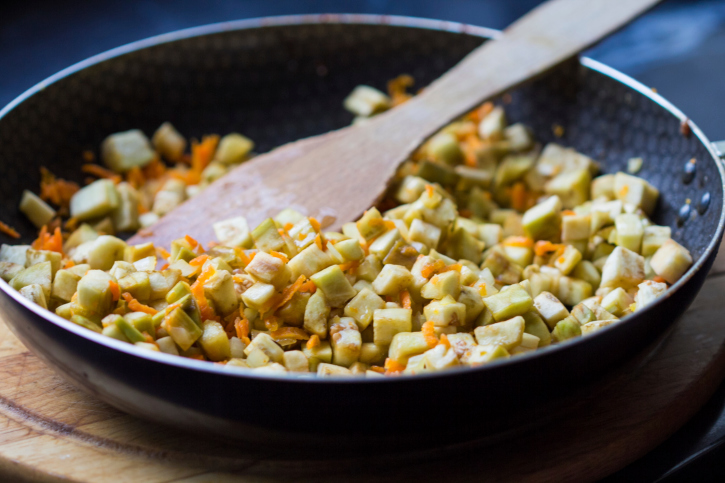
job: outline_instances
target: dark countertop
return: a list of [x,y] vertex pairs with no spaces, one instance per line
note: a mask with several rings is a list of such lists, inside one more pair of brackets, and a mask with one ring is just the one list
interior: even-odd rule
[[[540,2],[536,0],[378,0],[356,1],[345,0],[207,1],[129,0],[124,2],[71,0],[63,2],[15,2],[0,6],[0,106],[5,105],[26,89],[52,74],[87,57],[135,40],[187,27],[228,20],[273,15],[307,13],[373,13],[415,16],[449,20],[497,28],[503,28]],[[670,0],[590,51],[588,55],[626,73],[656,89],[697,123],[712,141],[725,138],[725,0]],[[725,382],[703,409],[671,438],[646,456],[608,479],[614,481],[725,481]]]

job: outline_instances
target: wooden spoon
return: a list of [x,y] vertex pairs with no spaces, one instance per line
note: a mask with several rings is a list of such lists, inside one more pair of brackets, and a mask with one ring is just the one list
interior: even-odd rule
[[187,234],[203,242],[215,239],[211,223],[241,215],[246,217],[251,228],[285,208],[292,207],[307,215],[331,221],[327,229],[337,229],[345,222],[354,220],[380,200],[399,166],[420,145],[443,126],[490,98],[525,81],[566,60],[627,23],[656,4],[660,0],[550,0],[533,10],[506,29],[500,39],[488,42],[473,51],[452,69],[425,89],[421,94],[402,105],[375,117],[369,122],[289,144],[257,157],[237,167],[196,196],[173,210],[154,225],[131,238],[130,243],[152,242],[167,247],[171,241]]

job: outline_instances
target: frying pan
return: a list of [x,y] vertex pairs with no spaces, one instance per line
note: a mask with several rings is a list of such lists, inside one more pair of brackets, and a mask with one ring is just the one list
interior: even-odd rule
[[[557,395],[596,376],[661,335],[692,302],[713,262],[723,231],[723,170],[708,139],[683,114],[655,93],[613,69],[586,58],[572,60],[502,98],[510,121],[523,121],[532,128],[538,140],[569,145],[601,162],[603,172],[625,171],[628,158],[641,156],[645,161],[639,174],[659,188],[661,195],[654,222],[672,227],[674,238],[691,250],[696,263],[666,294],[649,307],[596,334],[475,369],[466,368],[421,376],[372,379],[326,379],[261,376],[212,364],[143,350],[83,329],[29,302],[0,280],[0,314],[26,346],[68,380],[119,409],[154,421],[252,444],[286,449],[404,447],[483,437],[497,438],[514,429],[546,418]],[[41,165],[63,178],[78,180],[83,150],[95,150],[107,134],[137,127],[150,134],[164,121],[170,121],[185,135],[198,138],[207,133],[241,132],[255,140],[260,153],[297,139],[349,125],[352,117],[341,108],[342,100],[358,83],[384,88],[386,81],[404,72],[413,75],[419,88],[427,85],[497,31],[459,24],[398,17],[331,15],[269,18],[217,24],[168,34],[131,44],[81,62],[38,84],[0,111],[0,218],[22,231],[24,243],[34,238],[35,230],[16,209],[23,188],[37,189]],[[564,127],[563,138],[554,136],[553,125]],[[681,134],[683,122],[691,134]]]

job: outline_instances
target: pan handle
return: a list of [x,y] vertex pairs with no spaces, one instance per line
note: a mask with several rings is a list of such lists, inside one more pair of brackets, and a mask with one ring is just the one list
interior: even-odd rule
[[712,142],[712,145],[716,153],[720,158],[721,159],[725,160],[725,140],[720,140],[722,141],[718,141]]

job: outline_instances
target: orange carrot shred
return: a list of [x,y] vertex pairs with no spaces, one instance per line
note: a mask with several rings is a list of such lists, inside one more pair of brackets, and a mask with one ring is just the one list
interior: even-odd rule
[[305,275],[300,275],[295,282],[286,288],[279,297],[279,300],[274,304],[270,310],[270,313],[274,313],[277,309],[281,307],[291,300],[295,293],[298,291],[305,281]]
[[385,366],[386,374],[394,374],[402,372],[405,368],[405,366],[390,358],[386,358],[385,362]]
[[290,260],[289,259],[285,254],[275,251],[270,251],[270,255],[281,260],[285,263],[286,263]]
[[307,349],[311,350],[320,345],[320,339],[318,335],[314,334],[309,339],[306,345]]
[[203,266],[205,262],[210,258],[207,254],[203,254],[188,262],[189,265],[197,267],[199,266]]
[[191,286],[191,292],[199,307],[202,318],[202,320],[212,320],[219,321],[219,319],[216,315],[213,308],[209,305],[204,292],[204,285],[216,272],[216,271],[213,265],[209,264],[197,278],[195,282]]
[[450,265],[446,266],[439,271],[439,273],[442,273],[450,271],[456,271],[460,272],[463,266],[459,263],[455,263]]
[[121,295],[127,303],[129,309],[135,312],[142,312],[146,313],[150,315],[155,315],[158,311],[146,305],[142,304],[135,299],[129,292],[125,292]]
[[383,367],[377,366],[371,366],[370,369],[371,370],[378,373],[383,374],[385,374],[385,370]]
[[113,281],[114,280],[109,280],[109,288],[111,292],[112,296],[112,299],[114,302],[119,300],[120,298],[120,288],[117,282]]
[[81,171],[85,173],[90,174],[97,177],[111,180],[114,184],[118,184],[122,179],[120,175],[112,171],[95,164],[85,164],[81,167]]
[[315,243],[320,250],[323,251],[324,251],[324,247],[322,241],[321,234],[320,236],[319,232],[315,238]]
[[434,347],[439,343],[438,339],[435,334],[435,326],[433,321],[427,321],[422,325],[421,330],[427,343],[430,348]]
[[436,273],[445,268],[445,261],[438,259],[428,264],[421,269],[421,275],[425,278],[429,278]]
[[555,244],[549,241],[544,240],[536,241],[535,248],[535,254],[538,256],[543,256],[548,253],[553,252],[559,249],[560,245],[559,244]]
[[269,317],[265,318],[263,322],[264,322],[265,327],[271,332],[273,332],[279,329],[280,322],[278,318],[270,315]]
[[526,211],[527,208],[528,196],[527,190],[525,184],[520,181],[513,184],[511,191],[511,207],[520,212]]
[[157,345],[154,339],[145,331],[143,331],[142,334],[144,337],[146,342],[155,345]]
[[237,319],[234,324],[235,329],[237,337],[241,340],[246,344],[249,344],[250,342],[249,336],[250,326],[249,320],[243,315],[243,310],[239,310],[243,317]]
[[286,223],[283,227],[285,231],[289,232],[294,226],[294,224],[290,222]]
[[160,257],[166,260],[168,260],[170,257],[171,256],[169,252],[162,247],[156,247],[156,251]]
[[666,283],[666,280],[662,277],[658,275],[654,277],[653,276],[653,281],[660,283]]
[[412,305],[411,298],[410,294],[408,290],[402,290],[400,293],[400,298],[403,308],[407,309],[411,309]]
[[6,224],[1,221],[0,222],[0,232],[4,233],[13,238],[20,238],[20,234],[13,228]]
[[74,261],[70,259],[68,259],[64,264],[63,268],[66,269],[74,267],[76,265]]
[[165,270],[169,268],[169,263],[166,263],[162,265],[159,269],[161,271]]
[[428,196],[428,197],[432,197],[434,194],[435,190],[433,186],[429,184],[426,184],[425,187],[426,192]]
[[185,239],[190,245],[192,249],[192,250],[198,248],[196,247],[201,247],[201,250],[204,251],[203,247],[201,246],[199,242],[190,236],[189,235],[185,235]]
[[570,210],[566,209],[568,210],[564,210],[561,212],[562,216],[573,216],[577,214],[574,211]]
[[311,280],[307,280],[306,282],[301,285],[298,291],[298,292],[305,293],[315,293],[316,289],[316,285]]
[[441,335],[439,344],[443,345],[450,349],[451,347],[450,341],[445,333],[441,334]]
[[314,230],[319,233],[321,229],[321,225],[319,221],[315,218],[313,217],[309,217],[308,219]]
[[507,246],[522,247],[529,248],[533,248],[535,242],[531,238],[524,236],[510,236],[503,240],[503,245]]

